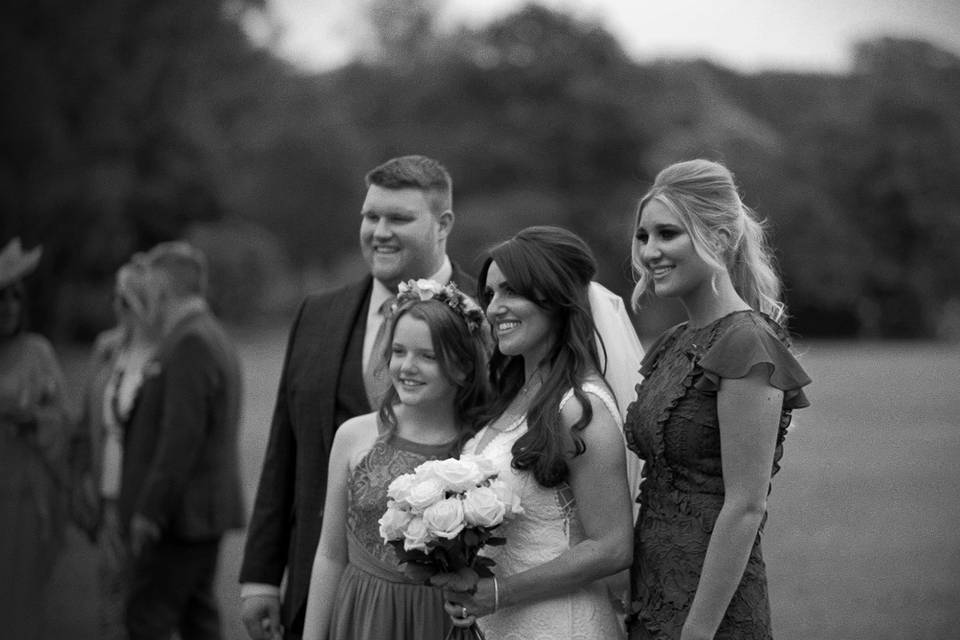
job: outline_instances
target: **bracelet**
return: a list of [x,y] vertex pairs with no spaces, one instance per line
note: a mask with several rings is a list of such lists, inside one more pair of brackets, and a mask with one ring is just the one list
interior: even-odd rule
[[499,608],[500,593],[499,592],[499,584],[496,576],[493,577],[494,593],[494,606],[493,611],[496,612]]

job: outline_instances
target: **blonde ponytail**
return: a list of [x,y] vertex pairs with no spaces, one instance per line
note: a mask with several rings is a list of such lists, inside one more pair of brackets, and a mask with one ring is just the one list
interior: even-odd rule
[[751,307],[768,315],[780,324],[785,324],[787,316],[785,304],[781,300],[781,281],[774,266],[772,252],[767,239],[764,226],[751,209],[741,203],[740,221],[742,226],[742,235],[733,252],[727,268],[733,284],[738,293]]

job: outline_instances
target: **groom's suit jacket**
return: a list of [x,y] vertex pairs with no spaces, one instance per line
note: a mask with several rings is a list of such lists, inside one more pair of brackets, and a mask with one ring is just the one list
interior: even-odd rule
[[[362,349],[373,279],[368,276],[360,281],[330,292],[308,296],[301,306],[290,332],[271,428],[239,578],[241,583],[281,584],[284,568],[288,569],[286,588],[282,601],[282,621],[286,629],[298,637],[301,633],[312,564],[321,529],[327,478],[328,458],[336,429],[349,418],[370,412],[362,375]],[[466,294],[474,295],[475,280],[464,274],[454,263],[452,278]]]
[[124,523],[128,523],[134,513],[139,513],[160,526],[163,537],[187,542],[215,540],[228,530],[243,527],[244,511],[239,470],[238,441],[242,385],[240,361],[233,345],[213,315],[204,310],[197,310],[182,319],[163,340],[152,361],[146,365],[138,399],[125,428],[121,491],[118,507]]

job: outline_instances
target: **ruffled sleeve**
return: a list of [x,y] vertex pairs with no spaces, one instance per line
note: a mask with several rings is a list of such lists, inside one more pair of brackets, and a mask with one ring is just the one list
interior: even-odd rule
[[765,365],[768,372],[768,380],[770,385],[784,392],[784,409],[806,408],[810,404],[802,389],[812,381],[787,346],[785,337],[779,336],[775,330],[760,318],[748,316],[731,326],[706,350],[699,364],[705,374],[696,383],[697,388],[704,391],[715,391],[719,389],[721,378],[736,379],[746,377],[757,365]]

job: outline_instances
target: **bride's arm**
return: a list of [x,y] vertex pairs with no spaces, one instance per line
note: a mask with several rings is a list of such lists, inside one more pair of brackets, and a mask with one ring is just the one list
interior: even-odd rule
[[[579,516],[585,532],[584,539],[552,560],[523,572],[506,577],[498,577],[496,589],[492,579],[482,579],[473,598],[462,594],[447,594],[453,604],[447,611],[458,612],[462,603],[472,615],[482,616],[493,611],[497,590],[499,607],[509,606],[562,594],[627,568],[632,560],[632,510],[627,487],[625,452],[618,425],[601,400],[589,393],[594,418],[579,434],[586,446],[584,453],[568,461],[570,471],[568,480],[575,497]],[[582,410],[578,402],[570,401],[562,408],[561,419],[568,429],[580,418]]]

